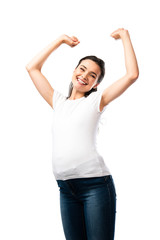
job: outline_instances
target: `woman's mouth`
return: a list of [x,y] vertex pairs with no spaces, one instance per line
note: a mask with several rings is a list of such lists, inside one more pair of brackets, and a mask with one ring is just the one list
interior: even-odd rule
[[78,83],[81,85],[87,85],[87,83],[86,83],[82,80],[79,78],[77,78]]

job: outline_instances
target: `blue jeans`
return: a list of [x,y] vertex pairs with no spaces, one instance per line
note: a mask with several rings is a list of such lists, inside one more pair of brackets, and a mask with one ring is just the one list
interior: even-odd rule
[[115,225],[116,213],[116,192],[114,182],[112,176],[108,174],[108,176],[97,177],[87,178],[80,178],[65,180],[56,180],[59,187],[60,195],[60,207],[62,223],[65,236],[66,240],[113,240],[114,238]]

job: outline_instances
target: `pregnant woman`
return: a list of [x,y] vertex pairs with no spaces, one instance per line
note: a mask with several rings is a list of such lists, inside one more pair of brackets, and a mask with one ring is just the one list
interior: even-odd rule
[[[81,42],[75,37],[70,37],[66,35],[62,35],[52,42],[38,54],[27,64],[26,68],[34,84],[41,95],[51,107],[53,111],[52,136],[53,140],[52,149],[52,161],[53,171],[60,194],[60,209],[65,238],[68,240],[113,240],[115,231],[116,201],[116,192],[112,174],[106,165],[104,159],[98,152],[96,142],[96,137],[100,119],[108,104],[123,93],[126,89],[134,83],[138,77],[139,71],[137,61],[128,30],[123,28],[119,28],[110,35],[115,39],[121,39],[123,44],[125,60],[126,71],[125,75],[113,83],[105,89],[101,90],[97,89],[105,74],[105,62],[96,56],[87,56],[81,59],[75,68],[69,88],[69,93],[67,97],[52,87],[41,71],[44,62],[53,51],[63,44],[68,44],[71,48],[76,46]],[[62,65],[59,70],[63,69]]]

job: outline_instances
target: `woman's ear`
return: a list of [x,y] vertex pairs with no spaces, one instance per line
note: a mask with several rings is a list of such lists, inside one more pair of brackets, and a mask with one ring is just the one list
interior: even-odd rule
[[96,87],[100,84],[98,82],[96,85],[95,84],[93,88],[98,88]]

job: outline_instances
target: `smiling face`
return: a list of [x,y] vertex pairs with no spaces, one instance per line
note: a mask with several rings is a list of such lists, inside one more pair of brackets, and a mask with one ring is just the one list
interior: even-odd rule
[[84,59],[74,71],[72,78],[73,88],[77,91],[83,93],[90,91],[92,88],[96,88],[98,84],[97,85],[97,81],[101,73],[101,70],[97,63],[89,59]]

